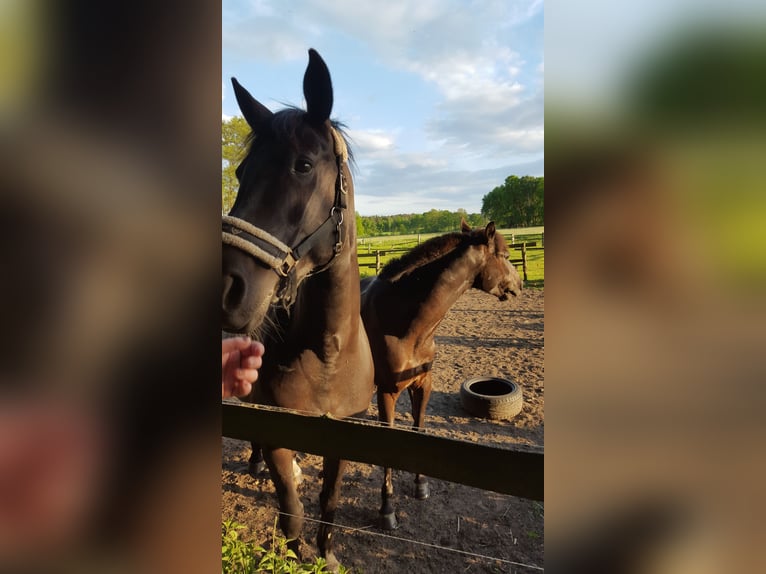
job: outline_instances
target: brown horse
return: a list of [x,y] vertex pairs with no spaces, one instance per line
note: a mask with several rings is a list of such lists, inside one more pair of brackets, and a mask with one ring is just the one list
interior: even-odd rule
[[[504,300],[521,292],[522,285],[518,273],[508,259],[508,247],[502,235],[496,232],[494,223],[490,222],[485,229],[473,230],[463,221],[461,233],[452,233],[432,238],[398,259],[387,264],[377,277],[362,280],[362,315],[374,358],[379,420],[393,425],[396,401],[405,388],[409,392],[415,428],[422,428],[432,384],[431,370],[435,354],[434,333],[449,309],[462,294],[472,286]],[[382,527],[388,530],[396,528],[397,523],[392,503],[393,489],[391,468],[385,468],[380,514]],[[416,498],[425,500],[431,492],[425,476],[416,474]]]
[[[358,276],[353,185],[348,165],[348,147],[337,123],[329,121],[334,98],[329,71],[318,53],[311,49],[302,87],[308,110],[286,109],[272,114],[233,79],[237,102],[252,131],[248,152],[236,171],[240,186],[236,201],[223,226],[223,329],[252,334],[265,343],[266,351],[258,382],[248,400],[261,404],[275,405],[317,414],[330,413],[336,417],[362,416],[368,409],[373,391],[373,360],[360,316],[360,288]],[[293,478],[293,451],[273,445],[262,448],[279,499],[281,528],[296,552],[303,523],[303,510]],[[318,550],[331,566],[337,563],[332,550],[331,526],[338,502],[345,461],[325,458],[320,499],[322,522],[317,537]]]

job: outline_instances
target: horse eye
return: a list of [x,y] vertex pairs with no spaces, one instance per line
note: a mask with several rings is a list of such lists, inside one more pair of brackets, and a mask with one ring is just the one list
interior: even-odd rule
[[304,159],[298,159],[294,165],[294,170],[295,172],[304,174],[308,173],[312,170],[313,166],[308,160]]

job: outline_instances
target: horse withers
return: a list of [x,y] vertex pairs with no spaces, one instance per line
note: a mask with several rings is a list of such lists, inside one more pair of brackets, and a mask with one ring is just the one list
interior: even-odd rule
[[[515,268],[508,259],[509,249],[503,236],[497,232],[492,221],[483,229],[473,230],[462,220],[460,233],[451,233],[433,238],[416,247],[399,259],[389,262],[376,277],[362,280],[362,315],[374,358],[379,420],[393,425],[396,401],[405,388],[410,396],[414,428],[423,428],[426,408],[432,385],[431,370],[435,355],[434,333],[449,309],[465,291],[473,287],[495,296],[503,301],[522,292],[522,282]],[[393,493],[392,470],[386,467],[382,487],[381,526],[390,531],[398,526],[392,502]],[[417,474],[415,496],[421,500],[427,498],[431,492],[425,475]]]
[[[250,334],[264,343],[266,352],[260,374],[249,401],[316,414],[330,414],[337,417],[362,416],[367,411],[373,392],[373,360],[360,316],[360,288],[358,276],[353,183],[348,165],[349,147],[338,124],[330,120],[334,95],[328,68],[317,52],[309,49],[309,62],[302,82],[307,110],[291,108],[272,113],[232,79],[237,102],[252,131],[247,152],[236,171],[240,186],[232,211],[223,217],[223,330]],[[275,446],[262,447],[279,500],[281,529],[297,553],[303,522],[303,510],[293,478],[293,451]],[[325,458],[320,502],[322,522],[316,539],[319,551],[332,567],[337,563],[332,549],[331,526],[338,503],[345,461]]]

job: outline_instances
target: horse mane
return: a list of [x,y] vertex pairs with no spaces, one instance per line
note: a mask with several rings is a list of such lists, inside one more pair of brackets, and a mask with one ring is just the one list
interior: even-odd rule
[[382,268],[378,277],[390,281],[395,281],[412,271],[436,260],[462,246],[466,246],[478,243],[480,234],[452,232],[432,238],[417,246],[397,259],[393,259]]
[[[294,137],[299,125],[301,125],[307,114],[306,111],[295,106],[288,105],[288,106],[274,113],[269,122],[270,127],[278,140],[290,140]],[[349,165],[355,165],[354,155],[346,129],[346,125],[338,120],[330,120],[330,124],[342,137],[348,151]],[[250,133],[246,136],[243,157],[247,157],[250,153],[253,147],[257,142],[257,135],[255,131],[251,129]]]

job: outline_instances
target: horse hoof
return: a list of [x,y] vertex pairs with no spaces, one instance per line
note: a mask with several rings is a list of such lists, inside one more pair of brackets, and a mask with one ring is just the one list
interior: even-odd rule
[[381,526],[383,530],[390,531],[394,530],[398,528],[398,523],[395,514],[393,512],[389,514],[381,514],[380,516]]
[[416,499],[420,500],[424,500],[430,497],[430,487],[428,483],[416,483]]
[[257,478],[261,475],[265,473],[267,469],[266,463],[263,461],[259,461],[255,462],[251,460],[248,465],[248,472],[253,478]]
[[325,557],[326,565],[326,571],[333,573],[337,573],[339,569],[340,564],[333,552],[329,552]]

